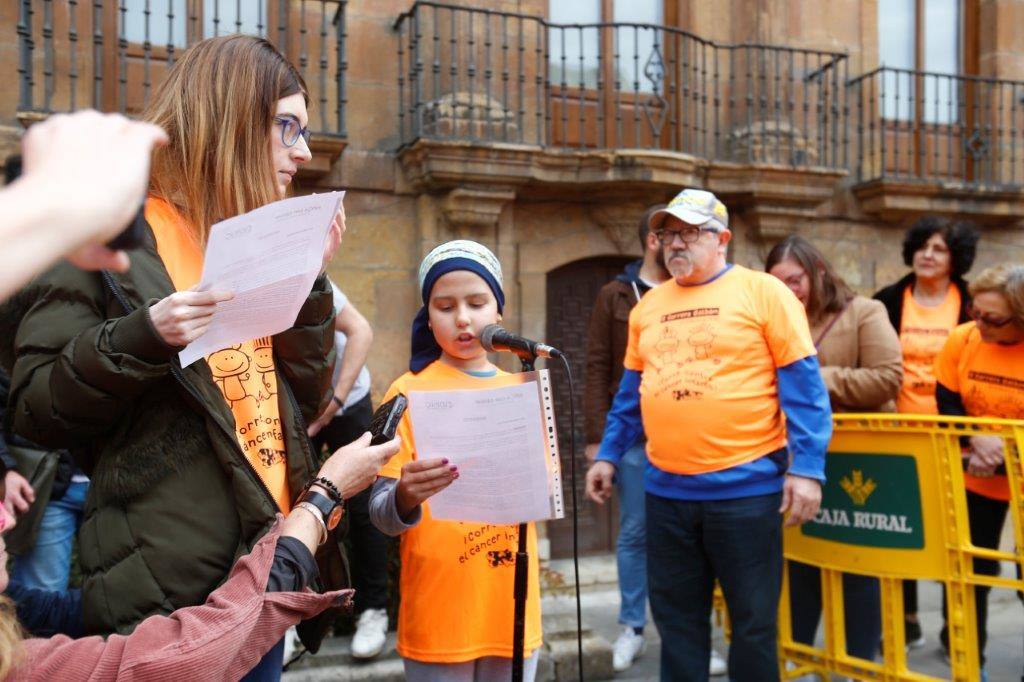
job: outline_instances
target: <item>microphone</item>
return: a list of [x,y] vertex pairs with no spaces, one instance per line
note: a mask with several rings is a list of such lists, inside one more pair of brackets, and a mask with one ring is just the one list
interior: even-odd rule
[[525,356],[529,359],[538,357],[549,358],[560,358],[563,354],[558,349],[540,342],[532,341],[512,333],[497,324],[486,325],[481,334],[480,343],[487,352],[511,352],[521,357]]

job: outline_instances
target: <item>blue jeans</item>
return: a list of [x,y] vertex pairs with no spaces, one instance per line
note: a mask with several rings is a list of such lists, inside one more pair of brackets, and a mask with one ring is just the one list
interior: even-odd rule
[[726,500],[684,501],[647,494],[648,581],[653,618],[664,644],[661,650],[661,681],[707,681],[711,641],[710,615],[715,578],[720,582],[733,628],[728,659],[730,679],[742,682],[749,680],[770,682],[779,680],[777,652],[777,616],[782,574],[782,517],[778,512],[782,493]]
[[644,473],[647,465],[645,442],[641,441],[625,452],[617,467],[616,476],[620,499],[620,526],[617,541],[617,563],[620,593],[619,623],[636,628],[643,627],[646,623],[647,579],[646,535]]
[[61,499],[49,503],[44,510],[35,545],[28,553],[15,557],[10,579],[20,583],[23,587],[62,592],[67,590],[73,541],[78,528],[81,523],[86,495],[89,487],[89,482],[71,482]]
[[285,642],[283,638],[267,652],[256,666],[240,679],[240,682],[276,682],[281,681]]

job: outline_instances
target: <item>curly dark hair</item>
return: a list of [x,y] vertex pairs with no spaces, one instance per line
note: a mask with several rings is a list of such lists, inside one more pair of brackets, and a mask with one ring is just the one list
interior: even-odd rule
[[935,234],[941,234],[950,252],[951,260],[951,270],[950,275],[952,279],[961,279],[972,267],[976,254],[976,248],[980,235],[973,225],[964,221],[954,221],[948,218],[933,216],[927,216],[919,219],[908,229],[905,235],[902,248],[903,260],[907,266],[911,266],[914,254],[925,246],[926,242]]

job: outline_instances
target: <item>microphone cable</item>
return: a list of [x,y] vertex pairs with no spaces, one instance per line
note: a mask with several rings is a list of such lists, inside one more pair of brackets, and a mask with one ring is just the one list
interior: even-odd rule
[[565,367],[568,380],[569,394],[570,424],[570,469],[572,508],[572,546],[574,573],[577,637],[578,679],[583,682],[584,678],[584,664],[582,638],[582,616],[579,574],[578,534],[578,504],[576,462],[575,416],[574,389],[572,370],[567,354],[563,353],[559,356]]

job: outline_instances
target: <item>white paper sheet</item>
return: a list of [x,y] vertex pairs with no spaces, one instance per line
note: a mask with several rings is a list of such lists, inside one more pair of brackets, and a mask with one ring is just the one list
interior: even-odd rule
[[331,224],[343,200],[345,192],[330,192],[281,200],[216,224],[212,227],[206,248],[203,271],[198,290],[203,291],[215,290],[235,292],[234,300],[218,304],[207,332],[180,352],[179,357],[182,368],[207,355],[232,345],[285,331],[292,326],[321,268],[324,249]]
[[419,459],[446,458],[458,467],[460,477],[445,489],[429,499],[432,518],[498,524],[510,524],[562,517],[561,480],[553,413],[548,396],[546,370],[521,376],[526,382],[517,385],[457,391],[409,391],[409,409]]

